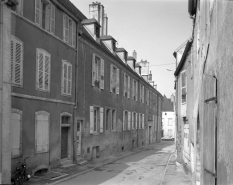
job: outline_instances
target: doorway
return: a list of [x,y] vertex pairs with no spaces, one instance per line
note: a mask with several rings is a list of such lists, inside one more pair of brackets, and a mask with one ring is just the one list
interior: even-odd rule
[[149,126],[149,145],[151,143],[151,139],[152,133],[151,134],[152,129],[151,128],[153,127]]
[[61,159],[69,157],[68,156],[68,127],[62,127],[61,130]]
[[76,137],[77,149],[77,153],[75,154],[80,155],[81,155],[81,137],[82,125],[82,121],[78,120],[80,121],[77,121],[77,132]]

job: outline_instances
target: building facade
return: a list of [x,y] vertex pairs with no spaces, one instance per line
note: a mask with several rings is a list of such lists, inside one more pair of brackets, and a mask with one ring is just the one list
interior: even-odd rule
[[11,76],[10,74],[12,88],[11,99],[11,151],[11,161],[12,171],[14,171],[18,162],[26,157],[29,170],[33,174],[41,169],[54,168],[67,163],[75,163],[82,158],[89,160],[117,151],[128,150],[143,145],[160,141],[161,136],[162,108],[162,95],[147,82],[136,69],[136,59],[128,56],[128,52],[123,48],[117,48],[115,39],[108,34],[108,19],[104,11],[104,7],[99,3],[91,3],[90,8],[90,20],[85,17],[70,1],[56,0],[19,0],[16,9],[11,11]]

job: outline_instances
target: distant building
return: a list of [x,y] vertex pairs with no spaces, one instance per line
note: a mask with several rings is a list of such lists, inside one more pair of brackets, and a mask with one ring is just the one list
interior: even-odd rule
[[167,137],[174,137],[174,139],[176,134],[175,127],[175,120],[174,103],[174,95],[172,95],[170,99],[168,98],[164,95],[163,99],[162,108],[162,125],[163,137],[169,136]]

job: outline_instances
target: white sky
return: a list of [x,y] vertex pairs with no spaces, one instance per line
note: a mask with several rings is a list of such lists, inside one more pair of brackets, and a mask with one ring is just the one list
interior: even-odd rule
[[[188,10],[188,0],[99,0],[99,2],[104,5],[105,12],[108,16],[108,34],[115,38],[119,43],[118,47],[123,47],[128,51],[128,55],[131,56],[134,49],[137,53],[137,62],[141,61],[141,59],[146,60],[150,63],[150,69],[153,76],[153,80],[157,86],[158,91],[163,95],[170,97],[173,92],[174,94],[174,72],[170,72],[165,69],[175,70],[175,59],[173,56],[174,51],[191,36],[192,26],[192,21],[189,17]],[[70,0],[88,19],[89,17],[89,5],[94,1],[80,0]],[[170,63],[174,63],[169,65],[157,66],[155,65],[166,64]]]

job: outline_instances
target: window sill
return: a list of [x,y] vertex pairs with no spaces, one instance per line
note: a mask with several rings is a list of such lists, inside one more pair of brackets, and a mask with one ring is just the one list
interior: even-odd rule
[[44,93],[50,93],[50,90],[48,90],[36,88],[36,90]]
[[65,97],[73,97],[71,96],[73,95],[69,94],[62,93],[61,95]]
[[23,88],[23,86],[24,85],[20,84],[11,83],[11,86],[19,88]]

